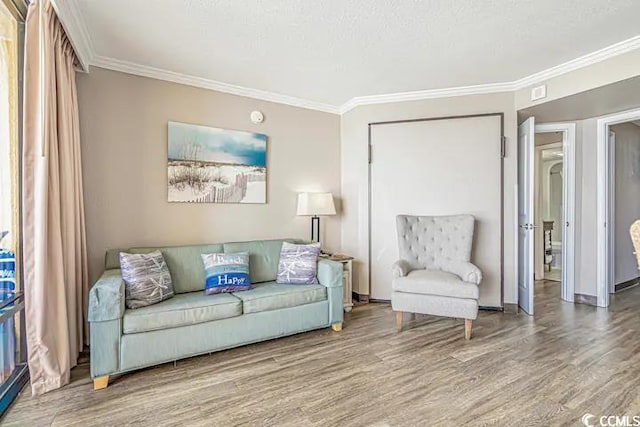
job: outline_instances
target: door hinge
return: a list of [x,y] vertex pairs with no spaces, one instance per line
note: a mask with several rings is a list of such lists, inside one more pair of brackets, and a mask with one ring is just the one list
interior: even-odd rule
[[502,136],[501,141],[501,158],[505,158],[506,156],[506,137],[504,136]]
[[368,146],[368,163],[371,164],[372,162],[372,146],[370,143]]

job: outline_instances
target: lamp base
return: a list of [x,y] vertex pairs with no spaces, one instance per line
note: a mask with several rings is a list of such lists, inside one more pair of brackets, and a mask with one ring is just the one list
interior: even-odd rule
[[320,217],[318,216],[312,216],[311,221],[311,241],[314,242],[320,242]]

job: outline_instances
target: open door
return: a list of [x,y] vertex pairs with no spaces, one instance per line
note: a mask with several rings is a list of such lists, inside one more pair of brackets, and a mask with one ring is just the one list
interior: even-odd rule
[[534,311],[534,211],[534,158],[535,120],[532,116],[519,126],[518,147],[518,275],[518,303],[520,308],[529,315],[533,315]]

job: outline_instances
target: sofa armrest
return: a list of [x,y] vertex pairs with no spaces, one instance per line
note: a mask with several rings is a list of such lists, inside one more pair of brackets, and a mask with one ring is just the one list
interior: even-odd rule
[[397,261],[392,265],[392,272],[393,278],[398,278],[402,277],[407,276],[412,269],[407,261],[402,259]]
[[318,261],[317,268],[317,276],[319,283],[323,285],[328,288],[339,287],[343,286],[343,264],[338,262],[329,260],[322,259]]
[[444,266],[445,270],[458,276],[464,281],[470,283],[474,284],[479,285],[482,279],[482,273],[480,269],[473,264],[469,262],[459,261],[451,261]]
[[343,264],[332,260],[320,259],[317,265],[317,276],[320,284],[327,288],[327,297],[329,304],[329,324],[342,323],[344,314],[343,305]]
[[106,270],[100,278],[90,290],[89,299],[88,318],[89,322],[99,322],[120,319],[123,317],[125,309],[125,284],[119,269],[113,269],[111,270]]

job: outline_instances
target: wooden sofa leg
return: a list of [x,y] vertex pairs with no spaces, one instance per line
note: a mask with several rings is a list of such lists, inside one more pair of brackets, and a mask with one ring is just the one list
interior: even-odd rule
[[107,388],[109,379],[109,375],[105,375],[100,377],[94,378],[93,382],[94,386],[94,391],[95,391]]
[[338,322],[331,325],[332,330],[338,332],[340,332],[342,329],[342,322]]
[[465,319],[465,338],[466,340],[470,340],[472,335],[472,325],[473,321],[470,319]]
[[396,311],[396,328],[398,332],[401,332],[402,330],[403,312],[401,311]]

